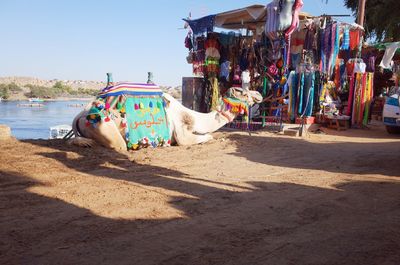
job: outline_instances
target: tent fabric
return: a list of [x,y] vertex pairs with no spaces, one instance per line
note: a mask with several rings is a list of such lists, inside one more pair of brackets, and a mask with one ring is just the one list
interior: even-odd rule
[[[259,26],[264,26],[266,19],[267,14],[265,5],[261,5],[253,5],[242,8],[215,14],[215,22],[214,26],[216,27],[228,29],[255,29]],[[313,17],[306,12],[300,12],[300,19],[308,18]]]
[[262,21],[265,20],[266,14],[265,6],[261,5],[253,5],[247,7],[229,11],[216,14],[215,25],[216,27],[234,29],[239,28],[243,28],[251,27],[255,28],[255,24],[258,22],[263,25]]
[[210,16],[203,17],[195,20],[183,19],[183,20],[187,22],[195,35],[201,34],[206,32],[210,32],[213,31],[215,22],[215,15],[208,15]]

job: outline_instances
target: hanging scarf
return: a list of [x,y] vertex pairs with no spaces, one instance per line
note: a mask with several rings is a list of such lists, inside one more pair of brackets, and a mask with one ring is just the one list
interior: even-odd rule
[[350,85],[349,94],[348,102],[348,106],[347,110],[346,115],[349,116],[352,114],[352,108],[353,104],[354,90],[355,82],[354,78],[354,74],[351,74],[350,77],[349,81]]
[[349,28],[346,26],[344,29],[343,38],[342,47],[341,45],[341,50],[348,50],[350,47],[350,35]]
[[301,114],[303,110],[303,99],[304,83],[304,73],[300,73],[300,86],[299,93],[299,97],[298,101],[299,99],[298,113]]
[[218,105],[219,95],[218,79],[214,77],[211,77],[209,80],[212,85],[212,95],[211,106],[211,110],[216,110]]
[[340,34],[339,36],[340,31],[337,23],[335,23],[333,27],[332,42],[333,40],[333,48],[332,46],[333,51],[332,60],[330,70],[330,75],[332,75],[334,68],[336,64],[337,57],[338,57],[339,50]]

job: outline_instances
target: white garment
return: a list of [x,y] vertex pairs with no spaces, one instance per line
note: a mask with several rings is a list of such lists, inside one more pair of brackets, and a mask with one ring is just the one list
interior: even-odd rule
[[277,28],[278,26],[278,31],[283,31],[287,29],[291,26],[293,16],[292,14],[293,6],[295,2],[295,0],[285,0],[281,2],[283,4],[281,12],[279,14]]
[[366,64],[363,62],[356,62],[354,65],[354,73],[365,73],[366,71]]
[[207,48],[205,54],[206,58],[209,57],[218,58],[218,59],[220,58],[220,54],[218,50],[219,49],[217,49],[213,47],[209,47],[211,48]]
[[400,48],[400,42],[395,42],[386,47],[385,53],[379,66],[384,68],[385,69],[389,69],[391,68],[391,64],[390,66],[393,57],[397,49]]
[[244,70],[241,75],[242,85],[242,89],[245,90],[249,90],[250,88],[250,80],[251,82],[250,74],[249,70]]

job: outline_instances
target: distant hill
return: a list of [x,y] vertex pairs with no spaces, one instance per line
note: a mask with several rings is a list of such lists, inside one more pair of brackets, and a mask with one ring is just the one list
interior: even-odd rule
[[[100,90],[106,86],[106,82],[99,81],[77,80],[60,80],[58,79],[46,80],[33,77],[10,76],[6,77],[0,77],[0,84],[7,84],[14,83],[18,86],[22,88],[24,93],[26,93],[27,89],[26,87],[31,85],[36,86],[46,87],[50,88],[54,86],[57,82],[61,82],[64,86],[68,86],[73,90],[83,89],[92,90]],[[176,98],[181,99],[181,90],[182,90],[180,86],[175,87],[169,86],[160,86],[163,91],[170,94]],[[15,97],[12,96],[11,99],[21,99],[21,95],[15,95]]]

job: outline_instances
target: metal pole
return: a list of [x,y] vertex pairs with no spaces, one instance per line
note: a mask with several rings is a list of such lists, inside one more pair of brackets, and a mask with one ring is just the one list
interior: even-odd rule
[[359,0],[358,7],[358,14],[357,23],[361,26],[363,27],[364,25],[365,10],[366,0]]
[[[264,99],[267,95],[267,78],[265,74],[267,72],[267,68],[268,67],[264,66],[264,70],[263,87],[263,91],[262,95]],[[265,109],[266,107],[266,101],[259,105],[263,108],[262,111],[262,127],[264,128],[266,125],[266,117],[265,119],[266,113]]]

